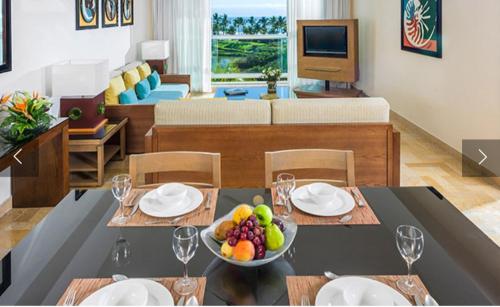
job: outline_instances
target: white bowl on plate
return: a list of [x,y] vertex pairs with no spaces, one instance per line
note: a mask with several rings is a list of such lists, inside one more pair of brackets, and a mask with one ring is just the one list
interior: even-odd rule
[[164,185],[163,185],[156,189],[156,192],[159,197],[161,197],[162,201],[166,203],[176,204],[182,201],[186,196],[188,191],[188,187],[186,185],[179,183],[169,183]]
[[99,306],[145,306],[148,301],[148,291],[146,287],[139,282],[129,281],[124,281],[119,283],[116,283],[114,287],[110,287],[109,291],[103,294],[99,300]]
[[314,203],[321,206],[326,205],[332,202],[338,198],[337,194],[337,190],[330,185],[325,183],[315,183],[307,185],[307,190],[309,198],[314,201]]

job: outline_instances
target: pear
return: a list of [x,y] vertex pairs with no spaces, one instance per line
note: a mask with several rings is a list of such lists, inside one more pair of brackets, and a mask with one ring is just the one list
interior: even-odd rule
[[283,233],[280,229],[278,225],[274,224],[269,224],[265,229],[265,236],[266,240],[265,241],[266,249],[271,251],[275,251],[279,249],[283,246],[285,242],[285,238]]

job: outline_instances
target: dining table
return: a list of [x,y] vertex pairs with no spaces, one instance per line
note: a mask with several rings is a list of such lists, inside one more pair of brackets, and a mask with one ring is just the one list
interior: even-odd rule
[[[295,276],[322,276],[326,270],[341,275],[371,276],[376,275],[405,275],[408,269],[396,246],[395,231],[398,225],[413,225],[422,230],[425,240],[423,255],[414,265],[413,274],[417,275],[439,305],[500,305],[500,248],[433,187],[359,187],[360,191],[381,223],[374,225],[299,225],[293,244],[283,255],[271,263],[257,267],[241,267],[230,264],[218,258],[200,241],[195,255],[188,264],[189,276],[206,278],[204,298],[200,305],[290,305],[286,277]],[[119,205],[110,190],[72,190],[29,234],[2,259],[0,275],[0,305],[56,305],[70,284],[75,279],[109,278],[115,274],[122,274],[132,278],[153,278],[182,277],[184,267],[172,251],[172,237],[175,227],[109,227],[108,223],[115,213]],[[251,204],[256,195],[262,195],[265,204],[271,205],[272,197],[270,189],[222,189],[217,192],[215,219],[223,216],[241,203]],[[200,232],[207,226],[199,226]]]

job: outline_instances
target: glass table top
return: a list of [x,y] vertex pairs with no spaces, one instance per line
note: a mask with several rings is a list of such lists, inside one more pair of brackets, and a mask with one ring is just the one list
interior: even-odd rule
[[[300,226],[295,241],[285,256],[265,266],[254,268],[243,268],[230,265],[217,259],[201,242],[195,255],[188,265],[190,276],[207,276],[204,305],[254,304],[259,305],[288,305],[285,276],[321,275],[327,270],[343,275],[405,275],[406,267],[396,248],[394,232],[399,224],[415,225],[424,231],[425,249],[422,257],[415,265],[415,270],[436,300],[443,305],[477,305],[500,304],[500,249],[435,190],[431,188],[363,188],[362,191],[382,225],[337,226]],[[74,190],[21,242],[11,252],[3,261],[4,283],[7,287],[0,296],[0,305],[54,305],[74,278],[108,278],[113,274],[124,274],[130,277],[181,277],[183,270],[182,264],[176,259],[171,246],[173,227],[111,228],[106,226],[118,206],[109,190],[93,190],[87,192],[76,202]],[[270,191],[262,189],[222,189],[219,193],[215,218],[222,216],[239,203],[251,203],[254,195],[259,194],[270,204]],[[124,258],[124,249],[130,254]]]
[[[234,96],[226,96],[224,92],[227,89],[231,89],[236,87],[217,87],[215,95],[215,98],[220,98],[227,97],[228,100],[238,100],[253,99],[257,100],[261,99],[261,95],[267,94],[267,86],[257,86],[253,87],[240,87],[248,91],[247,95]],[[276,93],[279,98],[284,99],[290,98],[290,88],[287,86],[278,86],[277,89],[277,93]]]

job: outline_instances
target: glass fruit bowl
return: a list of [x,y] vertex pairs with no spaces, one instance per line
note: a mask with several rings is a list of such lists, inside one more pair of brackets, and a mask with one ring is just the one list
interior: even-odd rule
[[285,224],[285,229],[283,233],[285,240],[284,244],[277,250],[273,251],[267,250],[266,253],[265,258],[257,260],[245,261],[239,261],[232,258],[226,258],[220,253],[221,247],[224,242],[216,239],[214,234],[218,225],[224,221],[231,220],[234,213],[237,209],[237,207],[230,212],[217,220],[210,226],[201,232],[201,236],[202,240],[209,250],[219,258],[234,265],[246,267],[255,267],[264,265],[277,259],[289,249],[293,242],[297,233],[298,228],[296,223],[291,220],[283,221]]

